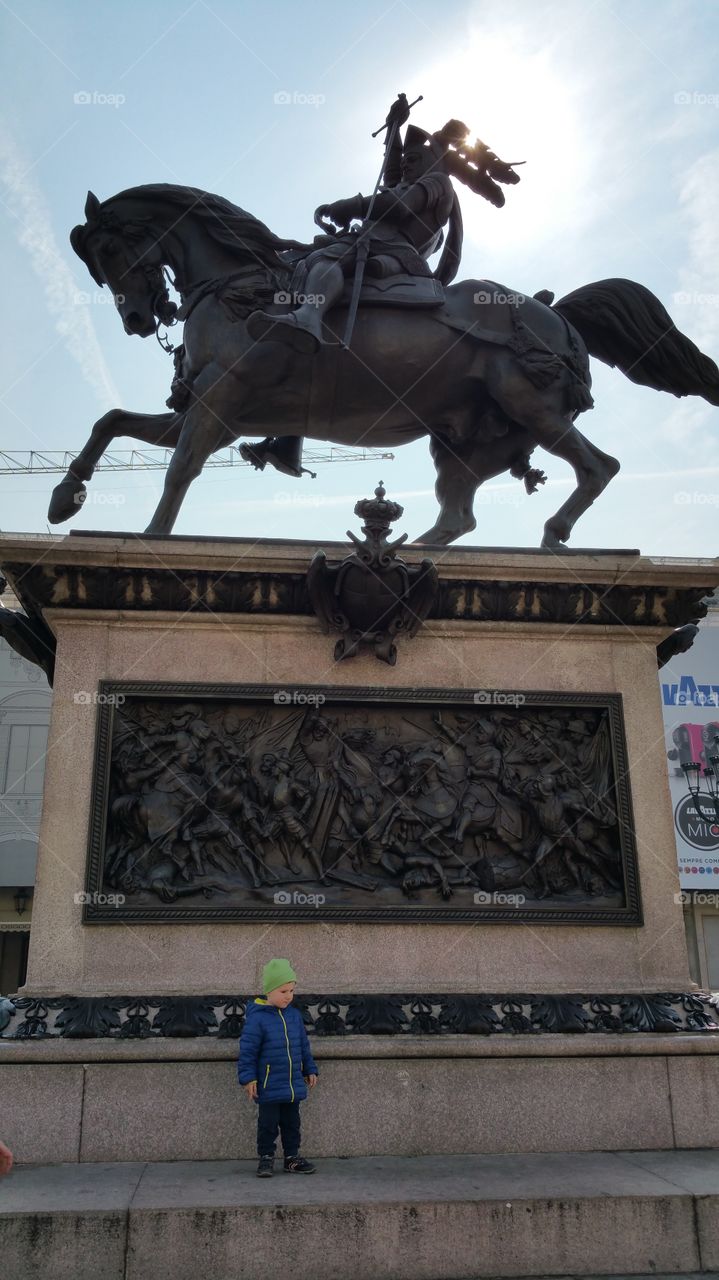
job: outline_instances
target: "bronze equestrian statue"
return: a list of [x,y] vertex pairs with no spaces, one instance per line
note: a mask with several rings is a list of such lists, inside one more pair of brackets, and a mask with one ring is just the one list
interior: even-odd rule
[[[311,245],[279,238],[251,214],[221,197],[193,188],[158,183],[132,188],[103,202],[88,194],[84,225],[74,228],[70,241],[97,283],[111,288],[126,332],[148,338],[176,320],[184,321],[183,345],[174,352],[175,375],[166,413],[150,415],[117,409],[103,415],[52,496],[48,519],[56,524],[76,514],[96,465],[112,441],[121,435],[174,449],[162,496],[146,532],[170,534],[189,486],[212,453],[249,433],[264,437],[241,448],[247,461],[300,477],[303,437],[344,445],[392,448],[428,435],[437,473],[438,520],[416,541],[445,545],[475,528],[473,501],[480,484],[508,470],[532,493],[547,477],[530,463],[537,445],[571,464],[577,487],[545,525],[542,546],[554,550],[566,542],[576,522],[619,470],[619,463],[580,433],[575,419],[592,405],[589,354],[617,367],[636,383],[681,396],[694,394],[719,405],[719,369],[676,326],[651,291],[631,280],[609,279],[586,285],[554,303],[548,291],[529,298],[492,281],[455,280],[462,246],[461,214],[453,178],[500,206],[505,200],[498,184],[519,181],[516,172],[480,142],[469,144],[466,127],[454,120],[432,135],[411,125],[400,136],[410,108],[399,98],[388,118],[385,158],[375,192],[320,206],[314,217],[323,230]],[[181,300],[179,311],[170,300],[164,278],[168,267]],[[436,269],[426,261],[444,243]]]

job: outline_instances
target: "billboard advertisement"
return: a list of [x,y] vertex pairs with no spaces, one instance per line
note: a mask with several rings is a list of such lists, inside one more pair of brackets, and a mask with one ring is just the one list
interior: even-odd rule
[[[716,597],[689,651],[675,656],[659,672],[675,835],[681,888],[694,891],[719,893],[719,800],[714,801],[705,773],[711,755],[719,755],[719,601]],[[695,762],[702,766],[699,796],[692,796],[682,765]]]

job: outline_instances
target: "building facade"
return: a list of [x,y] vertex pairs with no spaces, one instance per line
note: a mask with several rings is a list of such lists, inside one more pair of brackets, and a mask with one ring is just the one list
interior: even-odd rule
[[[45,762],[52,695],[42,670],[19,656],[0,637],[0,995],[14,994],[25,979],[44,777]],[[11,608],[16,602],[6,592],[2,603]]]

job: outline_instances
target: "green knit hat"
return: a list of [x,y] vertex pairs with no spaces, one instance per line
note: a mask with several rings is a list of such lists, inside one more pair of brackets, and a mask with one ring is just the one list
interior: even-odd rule
[[264,967],[262,977],[262,987],[264,995],[289,982],[296,982],[297,976],[287,959],[281,958],[272,958]]

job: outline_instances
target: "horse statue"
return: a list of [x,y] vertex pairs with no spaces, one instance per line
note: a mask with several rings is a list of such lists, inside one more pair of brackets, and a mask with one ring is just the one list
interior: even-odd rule
[[[696,395],[719,406],[719,368],[676,328],[660,301],[643,285],[620,278],[587,284],[553,304],[549,292],[530,298],[490,281],[468,280],[444,286],[434,279],[397,278],[368,278],[359,298],[350,347],[343,343],[351,280],[324,310],[311,353],[288,334],[293,282],[298,264],[314,247],[279,238],[251,214],[219,196],[180,185],[151,184],[130,188],[103,202],[89,192],[83,225],[74,229],[70,241],[98,284],[110,287],[127,335],[150,337],[177,318],[184,321],[183,345],[175,353],[175,375],[168,413],[148,414],[112,409],[95,423],[89,439],[53,492],[48,518],[54,525],[76,514],[98,461],[113,440],[120,436],[174,449],[161,498],[146,532],[170,535],[188,488],[212,453],[251,432],[265,437],[245,454],[260,467],[272,460],[276,440],[307,437],[340,445],[391,448],[428,436],[436,471],[437,521],[417,542],[446,545],[475,528],[473,501],[480,484],[509,470],[531,492],[547,478],[529,462],[537,445],[571,464],[577,487],[545,525],[542,546],[555,550],[567,541],[574,525],[618,471],[620,463],[588,440],[574,424],[579,414],[592,406],[589,354],[619,368],[631,381],[679,396]],[[164,279],[168,268],[182,303],[176,316]],[[338,215],[348,230],[349,207]]]

